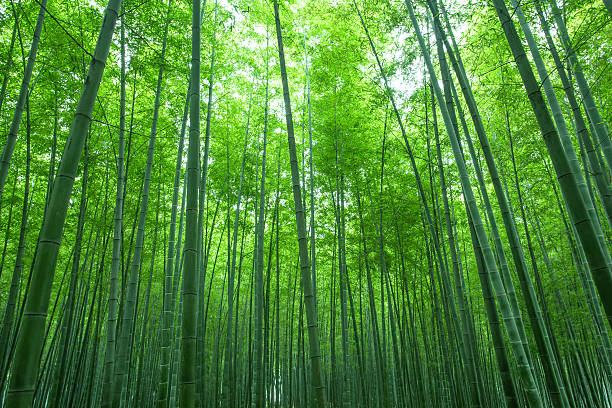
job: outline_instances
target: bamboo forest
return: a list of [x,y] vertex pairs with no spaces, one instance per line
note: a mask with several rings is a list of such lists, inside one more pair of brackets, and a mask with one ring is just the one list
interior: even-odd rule
[[0,0],[0,408],[133,408],[394,407],[571,408],[612,408],[612,0]]

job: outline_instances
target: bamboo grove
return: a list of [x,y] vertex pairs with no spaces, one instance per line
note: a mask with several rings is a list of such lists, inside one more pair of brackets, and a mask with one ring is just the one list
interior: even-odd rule
[[87,1],[7,0],[0,3],[0,130],[2,147],[0,172],[0,407],[484,407],[609,407],[612,403],[612,143],[608,129],[612,119],[612,4],[611,0],[368,1],[92,0]]

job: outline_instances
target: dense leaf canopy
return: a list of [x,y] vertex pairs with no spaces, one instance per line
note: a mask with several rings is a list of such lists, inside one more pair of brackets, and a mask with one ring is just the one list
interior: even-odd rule
[[612,227],[612,145],[608,128],[612,120],[612,7],[610,0],[458,1],[270,1],[94,0],[84,1],[8,0],[0,4],[0,243],[0,407],[26,407],[411,406],[465,406],[604,407],[612,404],[612,258],[610,254]]

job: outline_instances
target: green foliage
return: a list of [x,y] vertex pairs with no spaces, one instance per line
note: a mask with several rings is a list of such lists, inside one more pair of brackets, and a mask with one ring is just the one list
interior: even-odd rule
[[[337,179],[344,178],[346,265],[358,331],[348,322],[352,399],[360,402],[357,352],[365,357],[363,368],[373,376],[374,359],[365,260],[370,264],[378,315],[384,304],[387,369],[399,378],[409,372],[424,378],[399,386],[421,404],[441,406],[451,398],[462,401],[461,363],[453,327],[446,323],[442,291],[435,275],[452,269],[436,155],[430,89],[422,55],[402,1],[369,0],[358,3],[380,57],[408,135],[445,256],[446,266],[438,265],[406,148],[381,75],[352,2],[299,0],[279,3],[307,225],[310,205],[314,202],[316,229],[317,309],[324,369],[330,401],[339,404],[343,378],[332,377],[332,364],[342,365],[337,207]],[[254,95],[244,171],[236,273],[236,355],[239,401],[247,402],[246,374],[249,369],[256,221],[260,186],[267,58],[270,62],[263,275],[272,338],[266,346],[273,355],[275,324],[280,325],[280,372],[275,375],[269,362],[267,385],[293,370],[292,385],[303,399],[311,380],[298,379],[296,360],[309,353],[298,333],[300,304],[298,250],[284,108],[272,2],[220,1],[216,20],[213,0],[203,3],[201,62],[201,159],[203,155],[211,54],[216,31],[214,82],[206,203],[204,209],[204,252],[211,251],[200,291],[209,314],[198,309],[200,325],[207,319],[202,364],[206,384],[199,398],[221,401],[215,380],[223,371],[223,349],[227,275],[233,249],[228,243],[237,199],[249,94]],[[486,2],[468,0],[448,5],[449,18],[517,225],[524,252],[528,254],[508,141],[512,138],[518,177],[544,293],[539,302],[548,306],[546,320],[566,371],[572,376],[580,359],[591,365],[587,376],[611,375],[595,356],[606,354],[600,339],[611,330],[594,323],[595,310],[580,275],[574,252],[576,237],[565,227],[565,212],[551,161],[493,5]],[[152,272],[149,320],[157,323],[162,307],[175,163],[191,66],[191,5],[183,0],[172,2],[166,57],[160,59],[167,1],[126,0],[120,19],[126,30],[127,68],[125,197],[120,278],[120,304],[127,284],[151,126],[158,68],[165,66],[143,252],[135,332],[143,325],[144,294],[154,245],[156,252]],[[26,165],[26,130],[30,129],[32,155],[29,214],[26,225],[25,267],[17,304],[23,304],[48,197],[49,171],[57,174],[102,21],[105,1],[50,1],[29,92],[29,122],[23,117],[0,206],[0,312],[5,308],[17,254]],[[97,406],[103,367],[93,361],[103,359],[111,256],[120,105],[120,43],[115,33],[88,130],[87,149],[89,172],[82,258],[79,270],[79,326],[72,338],[76,351],[70,364],[83,357],[82,391],[65,388],[63,394],[92,392],[92,406]],[[486,367],[482,382],[489,393],[481,406],[503,405],[498,372],[494,362],[464,198],[451,146],[437,109],[442,159],[465,293],[481,363]],[[605,124],[612,124],[612,23],[600,0],[564,1],[563,12],[576,52]],[[13,1],[0,5],[0,84],[6,78],[6,93],[0,109],[0,135],[8,134],[39,9],[38,1]],[[81,159],[68,209],[52,289],[40,373],[45,373],[36,402],[42,403],[57,358],[53,338],[61,321],[76,240],[83,166]],[[522,3],[563,110],[580,161],[579,146],[563,89],[532,3]],[[157,325],[153,323],[147,345],[136,334],[129,363],[147,362],[146,375],[155,391],[159,375],[155,366]],[[423,6],[411,1],[435,61],[436,41]],[[390,319],[396,319],[401,338],[402,369],[395,368]],[[305,50],[308,54],[312,118],[313,151],[309,150]],[[463,149],[479,211],[485,213],[471,158]],[[592,192],[608,245],[611,232],[596,189]],[[385,262],[393,303],[381,285],[381,255]],[[538,359],[531,324],[523,312],[530,352]],[[102,343],[80,345],[87,324]],[[313,155],[314,197],[309,194],[309,155]],[[356,194],[360,195],[366,236],[361,235]],[[9,54],[16,15],[20,25],[13,52]],[[496,201],[491,208],[499,226],[504,224]],[[486,191],[495,198],[492,182],[485,170]],[[385,140],[385,167],[381,181],[381,159],[383,136]],[[179,307],[175,307],[174,337],[178,338]],[[277,193],[279,197],[278,227],[273,223]],[[376,384],[368,384],[367,395],[376,399]],[[481,145],[474,143],[481,165],[485,168]],[[378,247],[379,226],[384,236],[383,254]],[[51,163],[53,136],[57,136],[55,161]],[[521,310],[526,311],[523,293],[517,293]],[[276,288],[277,250],[280,280],[278,294]],[[442,341],[451,348],[446,357],[441,350]],[[541,2],[552,25],[548,2]],[[183,193],[185,156],[179,191]],[[508,243],[506,231],[500,229],[501,241]],[[470,131],[475,134],[470,117],[466,117]],[[516,362],[511,358],[511,371],[516,374]],[[68,372],[76,382],[76,367]],[[363,342],[357,349],[353,335]],[[440,387],[440,397],[429,388]],[[599,387],[609,389],[608,378]]]

